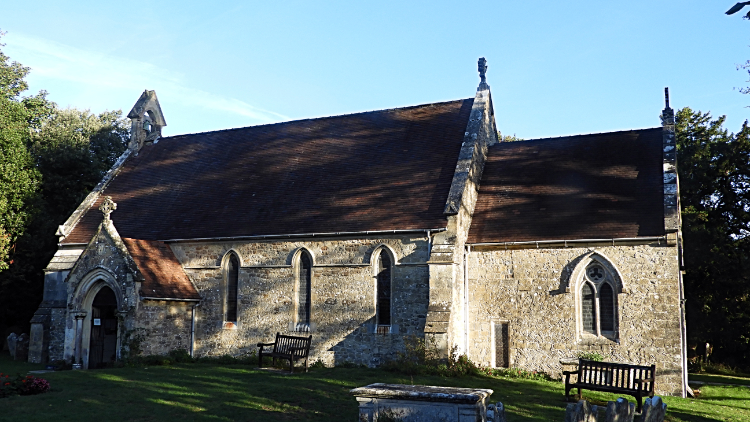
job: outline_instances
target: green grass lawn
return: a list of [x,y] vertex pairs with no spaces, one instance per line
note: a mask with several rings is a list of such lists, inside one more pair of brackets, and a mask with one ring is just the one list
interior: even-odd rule
[[[91,371],[64,371],[39,375],[51,381],[50,393],[33,396],[18,396],[0,399],[0,421],[9,421],[284,421],[297,420],[354,422],[357,418],[357,401],[347,392],[353,388],[376,382],[490,388],[495,391],[490,401],[505,403],[510,422],[533,421],[563,421],[565,404],[562,382],[490,378],[480,377],[444,378],[436,376],[410,376],[373,369],[343,368],[313,370],[309,373],[288,374],[261,370],[244,365],[187,364],[168,367],[120,368]],[[668,404],[668,421],[750,421],[750,388],[703,386],[700,399],[663,398]],[[6,355],[0,358],[0,372],[12,374],[40,368],[40,366],[10,361]],[[616,399],[615,395],[583,392],[588,399],[604,403]]]

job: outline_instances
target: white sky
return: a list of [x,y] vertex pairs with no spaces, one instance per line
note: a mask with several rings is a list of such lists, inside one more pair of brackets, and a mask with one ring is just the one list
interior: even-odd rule
[[3,2],[0,6],[0,29],[6,31],[4,53],[33,69],[28,79],[32,93],[44,88],[59,105],[93,110],[120,109],[127,113],[144,89],[156,89],[168,125],[163,134],[169,135],[420,104],[473,97],[478,81],[476,58],[486,56],[499,130],[505,133],[531,138],[659,126],[664,87],[669,85],[674,109],[686,107],[727,116],[726,128],[736,133],[749,114],[750,95],[742,95],[734,88],[748,86],[748,74],[734,67],[750,58],[750,21],[723,14],[735,1],[635,1],[621,2],[585,1],[380,1],[192,2],[188,1],[123,3],[85,1],[67,2]]

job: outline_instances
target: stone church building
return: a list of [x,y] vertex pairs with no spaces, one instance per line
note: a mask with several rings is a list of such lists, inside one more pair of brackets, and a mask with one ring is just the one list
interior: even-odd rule
[[132,122],[132,144],[59,230],[59,249],[46,269],[44,299],[32,321],[30,361],[39,362],[63,359],[95,369],[121,358],[136,338],[144,354],[163,354],[181,348],[196,356],[252,353],[258,342],[271,342],[277,332],[313,335],[311,358],[330,365],[347,362],[376,366],[394,357],[409,337],[425,338],[446,356],[452,349],[485,366],[522,368],[560,375],[565,360],[584,352],[598,352],[610,361],[657,365],[657,393],[684,395],[686,386],[685,328],[681,271],[680,226],[675,156],[674,114],[667,101],[660,127],[654,128],[500,143],[484,59],[479,60],[480,83],[474,97],[432,104],[168,137],[160,136],[166,122],[154,91],[145,91],[128,115]]

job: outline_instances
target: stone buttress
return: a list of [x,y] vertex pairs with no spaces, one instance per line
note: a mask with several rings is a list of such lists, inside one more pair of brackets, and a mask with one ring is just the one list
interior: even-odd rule
[[443,356],[447,356],[455,345],[460,348],[464,343],[465,330],[464,311],[464,248],[472,218],[489,146],[498,142],[490,89],[486,81],[487,64],[485,58],[480,58],[478,64],[481,81],[476,93],[463,141],[444,212],[447,219],[447,230],[434,236],[429,259],[429,303],[425,329],[426,341],[437,348]]

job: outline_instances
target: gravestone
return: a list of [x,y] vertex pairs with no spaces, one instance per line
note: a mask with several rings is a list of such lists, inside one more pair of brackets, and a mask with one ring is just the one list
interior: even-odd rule
[[15,348],[14,360],[26,361],[28,359],[29,339],[28,334],[24,333],[18,336],[16,343]]
[[489,389],[478,389],[377,383],[354,389],[349,392],[355,396],[359,404],[359,422],[374,422],[388,418],[405,422],[487,422],[487,400],[494,391]]
[[641,419],[642,422],[664,422],[667,406],[658,395],[653,397],[646,399],[643,408]]
[[500,401],[495,405],[491,404],[487,406],[488,410],[487,411],[487,422],[507,422],[505,415],[504,405]]
[[598,406],[593,406],[588,402],[584,400],[580,400],[576,403],[571,403],[567,405],[565,417],[565,422],[597,422]]
[[635,411],[635,404],[631,403],[627,400],[621,397],[614,401],[609,401],[606,409],[605,418],[605,422],[633,422]]
[[17,336],[15,333],[11,333],[7,338],[7,342],[9,350],[10,355],[15,359],[16,346],[17,342]]

